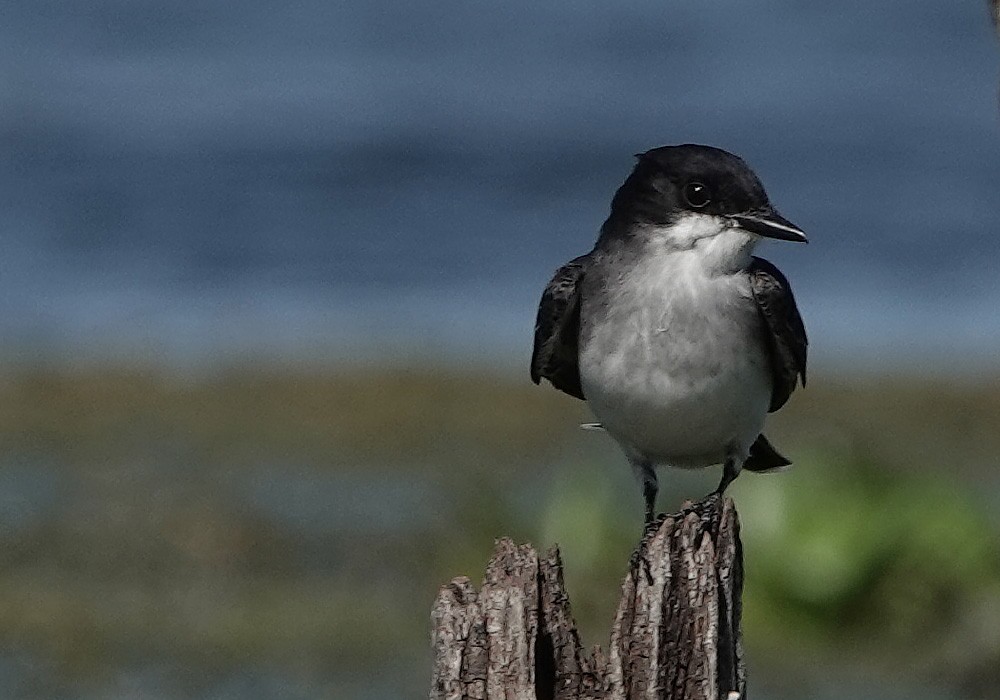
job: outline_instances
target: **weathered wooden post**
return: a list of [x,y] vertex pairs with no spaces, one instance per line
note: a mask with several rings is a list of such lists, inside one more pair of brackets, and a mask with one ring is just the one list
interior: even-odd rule
[[441,587],[432,610],[434,661],[431,700],[550,700],[728,700],[745,697],[745,679],[740,626],[743,567],[738,518],[732,501],[713,495],[696,504],[685,504],[680,513],[668,515],[640,546],[641,562],[626,575],[607,653],[598,647],[587,653],[581,645],[563,584],[561,559],[556,547],[541,558],[530,545],[517,545],[505,538],[498,541],[478,594],[465,576]]

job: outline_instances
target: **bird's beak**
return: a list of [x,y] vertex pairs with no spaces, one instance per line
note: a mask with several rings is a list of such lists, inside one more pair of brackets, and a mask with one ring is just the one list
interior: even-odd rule
[[751,233],[764,237],[797,242],[808,242],[804,232],[773,209],[769,208],[766,210],[752,213],[731,215],[728,218],[741,228]]

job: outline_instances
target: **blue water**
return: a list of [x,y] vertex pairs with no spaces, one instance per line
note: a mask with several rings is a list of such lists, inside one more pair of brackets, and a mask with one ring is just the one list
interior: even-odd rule
[[792,278],[819,361],[888,364],[929,357],[944,368],[992,356],[1000,341],[1000,139],[998,43],[982,0],[807,3],[526,2],[348,3],[164,3],[127,1],[9,0],[0,35],[0,355],[21,360],[126,358],[178,362],[266,357],[325,358],[451,352],[524,361],[537,297],[554,267],[588,249],[635,152],[660,144],[692,141],[715,144],[741,154],[757,169],[779,209],[811,234],[810,246],[770,244],[764,249]]

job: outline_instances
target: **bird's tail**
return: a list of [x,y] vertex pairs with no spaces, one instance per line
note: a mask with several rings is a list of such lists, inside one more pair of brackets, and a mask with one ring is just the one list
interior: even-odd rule
[[760,434],[751,447],[749,456],[743,466],[746,470],[759,473],[768,473],[784,471],[793,463],[776,451],[763,434]]

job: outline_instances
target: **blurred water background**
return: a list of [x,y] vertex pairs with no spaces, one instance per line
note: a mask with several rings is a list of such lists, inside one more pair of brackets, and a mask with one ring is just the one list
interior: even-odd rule
[[[748,552],[746,628],[754,698],[940,699],[994,698],[1000,675],[1000,277],[1000,134],[997,45],[986,2],[701,3],[324,3],[10,0],[0,23],[0,622],[0,696],[12,698],[418,698],[429,682],[428,611],[437,585],[460,573],[479,576],[495,535],[563,545],[569,591],[588,644],[605,642],[621,577],[639,529],[639,492],[608,439],[576,430],[586,408],[526,379],[533,316],[540,291],[555,267],[588,249],[635,152],[666,143],[706,142],[741,154],[756,169],[780,210],[810,234],[811,245],[763,247],[791,278],[813,342],[811,385],[773,419],[769,434],[797,463],[785,476],[742,478],[735,486]],[[663,507],[714,487],[714,474],[667,476]]]

